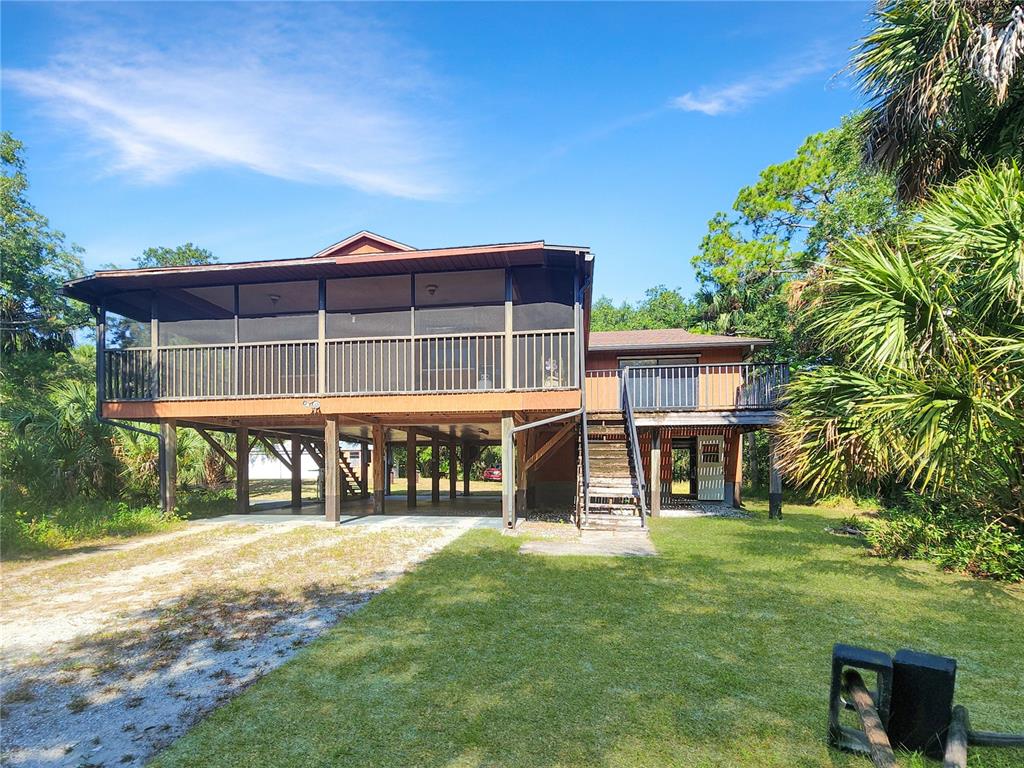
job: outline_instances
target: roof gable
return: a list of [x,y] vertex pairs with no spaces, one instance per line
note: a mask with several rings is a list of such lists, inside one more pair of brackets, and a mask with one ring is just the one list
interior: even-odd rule
[[333,257],[374,253],[387,253],[412,251],[417,250],[410,246],[365,230],[363,230],[314,254],[313,258]]

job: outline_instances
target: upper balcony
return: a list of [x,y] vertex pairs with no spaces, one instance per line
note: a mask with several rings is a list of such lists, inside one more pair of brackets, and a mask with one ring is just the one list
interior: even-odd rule
[[103,401],[136,401],[538,390],[578,389],[580,384],[579,330],[582,322],[578,291],[579,279],[573,270],[530,267],[129,291],[108,296],[101,307],[102,342],[98,351],[99,382]]
[[633,409],[638,415],[638,422],[651,419],[654,414],[706,414],[726,412],[763,412],[777,410],[784,385],[788,382],[789,366],[783,363],[727,363],[719,364],[655,365],[624,366],[618,369],[586,371],[586,400],[588,412],[620,412],[623,407],[623,393],[628,391]]

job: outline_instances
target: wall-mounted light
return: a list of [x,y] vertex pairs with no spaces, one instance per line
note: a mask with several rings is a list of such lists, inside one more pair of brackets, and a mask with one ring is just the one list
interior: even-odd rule
[[432,296],[436,293],[438,289],[438,285],[432,283],[425,286],[427,293]]

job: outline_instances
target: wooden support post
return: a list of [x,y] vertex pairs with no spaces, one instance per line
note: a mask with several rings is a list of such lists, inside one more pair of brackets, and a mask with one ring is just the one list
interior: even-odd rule
[[377,515],[385,514],[385,462],[386,454],[384,426],[375,423],[372,428],[373,445],[372,450],[373,476],[373,513]]
[[386,447],[385,472],[385,496],[391,495],[392,489],[392,475],[394,471],[394,444],[388,440]]
[[407,505],[408,509],[415,509],[417,502],[416,494],[417,476],[417,451],[416,432],[411,428],[407,429],[406,451],[407,449],[406,464],[407,496]]
[[326,520],[330,522],[337,522],[340,518],[340,477],[338,424],[335,417],[327,416],[325,423],[324,446],[324,466],[325,480],[324,503]]
[[502,506],[503,524],[508,528],[513,528],[515,524],[516,513],[515,504],[515,461],[513,431],[514,421],[511,413],[505,413],[502,417],[501,425],[502,475]]
[[236,506],[238,514],[247,514],[249,510],[249,453],[250,445],[248,428],[240,427],[235,430],[236,446],[235,464],[236,480]]
[[176,505],[177,464],[176,459],[177,443],[176,422],[172,420],[161,420],[159,428],[159,480],[161,503],[161,509],[167,516],[174,512]]
[[661,429],[657,427],[653,433],[649,465],[650,469],[650,479],[649,486],[651,495],[650,508],[652,517],[660,517],[661,501]]
[[436,506],[440,501],[440,443],[439,439],[436,435],[431,438],[431,462],[430,466],[431,472],[431,503]]
[[448,444],[449,474],[449,499],[455,501],[457,494],[457,481],[458,459],[456,442],[453,437]]
[[[360,484],[363,495],[369,495],[368,478],[368,469],[370,457],[368,452],[369,450],[369,444],[362,442],[360,454]],[[373,445],[374,456],[376,456],[376,452],[378,448],[376,441],[376,433],[374,430],[373,435],[374,444]],[[374,491],[383,490],[383,483],[380,486],[374,484]]]
[[778,467],[777,444],[777,440],[773,434],[769,439],[769,466],[770,474],[769,497],[769,518],[781,519],[782,515],[782,490],[781,475]]
[[527,507],[527,484],[528,466],[527,461],[531,444],[535,442],[533,429],[518,434],[518,438],[515,442],[516,451],[515,460],[516,474],[515,479],[516,501],[516,507],[517,514],[525,514]]
[[291,475],[291,506],[295,509],[300,509],[302,504],[302,481],[301,470],[302,446],[299,438],[293,436],[290,441]]
[[462,461],[463,497],[468,497],[470,494],[470,478],[472,463],[473,463],[471,453],[476,449],[465,442],[462,443]]

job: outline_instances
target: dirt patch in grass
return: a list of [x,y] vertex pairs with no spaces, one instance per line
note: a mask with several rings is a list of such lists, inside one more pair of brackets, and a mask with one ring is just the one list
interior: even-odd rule
[[12,587],[11,611],[4,610],[3,763],[20,766],[139,765],[211,710],[296,653],[322,631],[359,606],[409,568],[459,535],[463,530],[340,528],[297,523],[293,524],[204,526],[203,532],[153,542],[151,547],[102,554],[47,569],[45,581],[36,572],[21,579],[6,575]]
[[517,526],[512,535],[534,538],[569,540],[575,540],[580,538],[580,531],[573,523],[544,520],[527,519],[523,521]]

